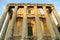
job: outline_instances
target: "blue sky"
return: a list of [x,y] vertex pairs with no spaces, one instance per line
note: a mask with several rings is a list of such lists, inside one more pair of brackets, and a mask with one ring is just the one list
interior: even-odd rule
[[60,17],[60,0],[0,0],[0,18],[2,16],[4,9],[7,3],[41,3],[46,4],[44,3],[48,4],[46,3],[50,4],[54,4],[56,10]]

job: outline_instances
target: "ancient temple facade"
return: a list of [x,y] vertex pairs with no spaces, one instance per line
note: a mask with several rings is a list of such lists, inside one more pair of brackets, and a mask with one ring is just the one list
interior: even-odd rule
[[[0,40],[60,40],[60,18],[55,9],[53,4],[31,4],[31,3],[25,4],[25,3],[18,3],[18,4],[15,4],[15,3],[10,3],[6,5],[6,9],[4,11],[0,19],[0,32],[2,33],[0,34]],[[54,15],[58,23],[58,25],[56,25],[54,20],[53,15]],[[2,26],[4,25],[3,29],[2,29]],[[42,12],[41,10],[43,10]],[[42,9],[40,10],[40,9]],[[52,14],[54,14],[52,15]],[[4,22],[4,21],[6,21]],[[4,23],[5,23],[5,24]],[[1,31],[2,30],[2,31]]]

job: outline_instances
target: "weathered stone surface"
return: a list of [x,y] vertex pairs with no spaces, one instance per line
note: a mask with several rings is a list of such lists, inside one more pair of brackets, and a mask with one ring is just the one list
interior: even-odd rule
[[[4,25],[5,29],[2,31],[2,34],[3,36],[6,36],[2,38],[2,36],[0,36],[0,40],[4,39],[4,40],[56,40],[56,39],[59,39],[60,40],[60,34],[58,30],[57,25],[56,26],[52,16],[52,11],[54,15],[56,17],[59,26],[60,26],[60,21],[59,21],[60,19],[57,13],[55,10],[53,4],[31,4],[31,3],[25,4],[25,3],[18,3],[18,4],[15,4],[15,3],[9,3],[9,4],[7,4],[7,9],[5,11],[2,18],[2,16],[0,20],[1,22],[0,22],[0,29],[2,26],[5,19],[6,15],[8,15],[8,12],[11,12],[9,13],[10,14],[10,18],[8,18],[8,20],[6,20],[6,23],[5,23],[6,25]],[[41,10],[40,9],[42,9],[44,11],[41,13]],[[4,31],[6,28],[7,27],[7,31]],[[27,34],[30,33],[30,35]],[[44,13],[42,14],[42,13]],[[5,33],[5,34],[4,33]]]

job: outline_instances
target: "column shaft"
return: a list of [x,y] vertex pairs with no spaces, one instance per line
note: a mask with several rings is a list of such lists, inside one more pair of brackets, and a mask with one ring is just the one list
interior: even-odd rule
[[25,5],[24,7],[24,14],[23,19],[22,30],[22,39],[20,40],[28,40],[27,37],[27,30],[28,32],[27,27],[27,21],[28,23],[27,19],[27,15],[26,10],[27,12],[26,8],[27,9]]
[[0,20],[0,32],[2,27],[2,26],[6,17],[9,6],[8,8],[7,6],[3,13]]
[[50,19],[46,9],[46,6],[43,6],[43,8],[46,18],[47,21],[50,29],[51,37],[52,35],[52,40],[55,40],[56,36],[53,28],[53,25]]
[[56,11],[54,7],[51,8],[58,22],[58,23],[60,27],[60,18]]
[[1,40],[3,39],[7,28],[9,21],[10,15],[8,15],[5,23],[4,27],[1,32],[0,39]]
[[43,38],[43,34],[41,26],[40,21],[38,14],[37,7],[34,7],[35,11],[34,10],[35,14],[35,19],[36,23],[37,35],[37,40],[45,40]]
[[15,7],[12,17],[11,22],[9,22],[8,28],[6,32],[5,39],[3,40],[11,40],[12,34],[12,30],[16,20],[16,18],[18,6],[15,6]]
[[57,37],[60,39],[60,36],[57,26],[56,26],[52,17],[52,14],[49,14],[51,21],[53,25],[53,27]]
[[40,24],[41,22],[41,25],[43,33],[45,33],[44,24],[43,26],[42,18]]

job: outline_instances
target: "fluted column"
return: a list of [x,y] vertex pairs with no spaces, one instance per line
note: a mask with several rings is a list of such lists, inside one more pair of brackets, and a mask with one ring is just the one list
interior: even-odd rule
[[53,25],[53,27],[57,37],[59,38],[57,39],[60,39],[60,35],[57,27],[54,22],[53,17],[52,19],[52,14],[49,14],[51,21]]
[[9,6],[8,8],[7,6],[3,13],[0,19],[0,32],[2,27],[2,26],[6,17]]
[[23,19],[22,30],[22,39],[20,40],[28,40],[27,37],[28,34],[26,33],[28,33],[27,30],[28,32],[27,27],[27,21],[28,23],[27,18],[27,6],[24,6],[24,14]]
[[52,35],[52,40],[55,40],[56,36],[55,31],[54,33],[53,25],[50,19],[46,9],[46,6],[43,6],[43,8],[46,18],[47,21],[50,29],[51,37]]
[[41,18],[41,23],[40,21],[42,29],[44,35],[45,31],[45,30],[42,19]]
[[37,40],[45,40],[43,38],[43,34],[41,26],[39,17],[37,9],[37,6],[35,6],[34,8],[35,12],[34,10],[35,14],[35,19],[36,23],[37,35]]
[[5,34],[7,27],[9,22],[10,14],[8,14],[7,17],[4,27],[1,32],[0,39],[1,40],[2,40]]
[[12,34],[12,30],[16,20],[16,18],[18,6],[15,6],[14,11],[12,16],[11,23],[10,21],[6,32],[5,39],[3,40],[11,40]]
[[60,18],[56,11],[54,7],[51,7],[52,11],[58,22],[58,23],[60,27]]

